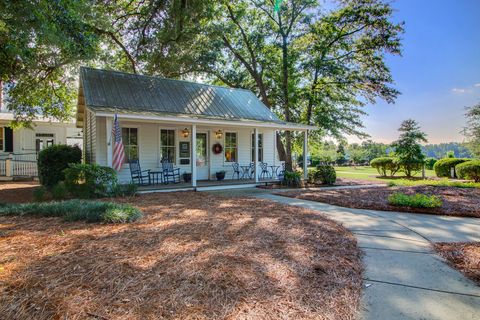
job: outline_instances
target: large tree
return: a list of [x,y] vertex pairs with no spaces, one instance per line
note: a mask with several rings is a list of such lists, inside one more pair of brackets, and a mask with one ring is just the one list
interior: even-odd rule
[[467,124],[464,129],[464,133],[468,139],[468,145],[473,154],[478,158],[480,158],[480,102],[479,104],[466,108],[466,112]]
[[[392,78],[384,58],[386,54],[400,55],[400,37],[403,30],[402,24],[392,22],[392,9],[389,3],[378,0],[345,0],[334,2],[331,9],[324,8],[315,0],[238,0],[234,2],[225,0],[132,0],[104,1],[82,0],[35,1],[21,0],[14,2],[2,0],[0,15],[0,38],[1,62],[10,67],[0,72],[1,79],[15,83],[9,106],[29,120],[39,111],[59,118],[69,115],[74,104],[74,88],[71,79],[80,63],[175,78],[194,77],[229,86],[247,88],[256,92],[263,102],[284,120],[318,125],[319,129],[312,137],[319,138],[328,134],[338,137],[348,134],[363,136],[361,117],[363,113],[362,106],[379,98],[393,103],[398,93],[392,86]],[[293,133],[287,132],[277,140],[281,156],[290,167],[292,144],[295,140]],[[17,53],[7,52],[11,47],[27,51],[20,60]],[[16,20],[19,12],[24,13],[24,20]]]
[[8,90],[7,101],[11,110],[15,111],[18,120],[27,122],[37,115],[51,116],[61,120],[68,118],[72,114],[76,92],[74,82],[75,69],[84,61],[95,58],[100,40],[88,25],[95,20],[93,1],[60,0],[56,1],[31,1],[21,0],[15,1],[1,0],[0,5],[0,79]]
[[[348,134],[364,137],[360,116],[364,114],[361,108],[366,102],[374,102],[377,97],[392,103],[399,93],[392,86],[393,80],[384,60],[385,54],[400,54],[400,36],[403,31],[402,24],[392,23],[392,9],[389,4],[378,0],[350,0],[337,2],[335,9],[326,10],[313,0],[284,0],[276,11],[274,7],[276,0],[239,0],[234,4],[230,1],[219,1],[210,5],[213,19],[205,19],[198,27],[196,37],[187,42],[189,50],[184,50],[185,58],[173,57],[151,50],[146,58],[147,67],[152,73],[175,69],[181,74],[195,72],[205,75],[213,81],[235,87],[242,87],[254,90],[266,105],[287,121],[315,124],[319,127],[318,137],[328,134],[338,137]],[[293,136],[286,131],[284,139],[277,139],[281,156],[290,164]]]

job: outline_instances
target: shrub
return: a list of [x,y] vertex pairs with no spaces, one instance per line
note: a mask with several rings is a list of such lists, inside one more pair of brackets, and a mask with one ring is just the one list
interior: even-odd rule
[[400,170],[404,172],[406,177],[410,178],[411,177],[416,173],[422,170],[424,164],[424,160],[403,158],[405,159],[398,159],[397,162],[396,162]]
[[308,172],[308,180],[310,183],[321,184],[334,184],[336,180],[336,173],[334,167],[330,165],[318,165],[317,168]]
[[44,186],[40,186],[33,191],[33,195],[34,201],[39,202],[41,202],[45,200],[45,196],[47,192],[46,188]]
[[390,171],[390,176],[393,176],[399,169],[398,159],[394,157],[378,157],[380,158],[375,158],[370,161],[370,165],[374,168],[377,169],[378,173],[382,176],[386,176],[387,175],[387,171]]
[[115,197],[119,197],[134,196],[137,194],[138,189],[138,185],[132,182],[125,184],[118,184],[113,187],[111,195]]
[[426,169],[431,170],[433,170],[434,165],[437,161],[437,159],[435,158],[429,157],[431,158],[426,158],[425,161],[425,165]]
[[458,164],[471,160],[470,159],[460,158],[444,158],[439,160],[435,163],[433,167],[437,176],[440,177],[450,177],[451,173],[451,168],[455,168]]
[[480,182],[480,160],[470,160],[472,161],[468,161],[458,164],[455,168],[456,172],[459,178],[464,179],[470,179],[475,181],[476,182]]
[[66,198],[67,194],[67,190],[64,183],[62,182],[58,182],[51,190],[52,198],[55,200],[62,200]]
[[433,195],[429,196],[430,195],[419,194],[409,195],[399,192],[397,192],[390,195],[388,199],[389,204],[397,206],[404,206],[420,208],[432,208],[441,207],[442,203],[441,199],[437,196]]
[[115,188],[117,181],[116,171],[109,167],[100,166],[95,164],[72,164],[69,168],[65,169],[65,184],[67,189],[74,197],[83,198],[92,198],[109,196]]
[[84,220],[88,222],[99,222],[114,223],[131,222],[140,218],[143,215],[139,209],[127,204],[118,204],[109,202],[78,200],[69,200],[67,201],[40,203],[10,204],[0,207],[0,216],[5,215],[31,215],[47,217],[62,217],[67,221],[73,221]]
[[292,172],[288,171],[285,171],[284,176],[282,183],[284,185],[290,187],[299,187],[301,183],[301,172],[296,171]]
[[59,182],[64,180],[64,170],[72,163],[80,163],[82,154],[78,146],[58,145],[53,145],[41,151],[38,156],[38,172],[40,183],[49,188],[53,187]]

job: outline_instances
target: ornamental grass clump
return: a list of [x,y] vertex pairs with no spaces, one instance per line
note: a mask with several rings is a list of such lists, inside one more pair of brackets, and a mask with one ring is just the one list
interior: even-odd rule
[[83,220],[89,222],[122,223],[127,222],[132,222],[140,218],[142,215],[141,211],[137,208],[127,204],[119,204],[110,202],[79,200],[67,200],[69,201],[17,204],[7,204],[0,207],[0,216],[17,215],[28,215],[46,217],[62,217],[67,221],[76,221]]
[[427,195],[418,193],[413,195],[408,195],[404,193],[398,192],[391,194],[388,198],[388,203],[395,206],[405,206],[417,208],[437,208],[442,206],[442,202],[439,196],[431,195]]

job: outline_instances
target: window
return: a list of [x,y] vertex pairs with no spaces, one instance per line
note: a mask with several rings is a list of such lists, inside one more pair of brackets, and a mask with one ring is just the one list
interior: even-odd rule
[[[258,160],[259,162],[263,162],[263,134],[259,133],[258,136]],[[255,135],[256,134],[252,133],[251,140],[251,161],[254,162],[255,148],[254,141],[254,137]]]
[[236,162],[238,161],[237,152],[237,147],[238,149],[237,142],[237,134],[232,132],[226,132],[225,135],[225,146],[224,150],[225,160],[227,162]]
[[36,142],[35,140],[36,147],[36,151],[38,152],[44,149],[53,145],[54,145],[54,134],[48,133],[36,133]]
[[138,129],[136,128],[122,128],[122,141],[124,145],[124,148],[126,157],[125,161],[127,162],[131,160],[135,160],[139,159],[138,144]]
[[170,160],[168,161],[174,163],[175,163],[176,156],[175,147],[175,130],[166,130],[162,129],[160,135],[161,146],[160,149],[160,158],[161,160],[166,159]]
[[4,128],[2,127],[0,127],[0,151],[4,151]]

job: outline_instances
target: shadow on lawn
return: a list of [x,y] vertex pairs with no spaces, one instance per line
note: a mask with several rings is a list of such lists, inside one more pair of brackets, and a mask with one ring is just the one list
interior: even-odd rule
[[[0,245],[0,254],[10,246],[14,252],[13,262],[1,262],[13,271],[3,278],[0,272],[0,313],[8,318],[27,318],[46,319],[54,317],[82,318],[95,315],[108,318],[263,318],[353,318],[359,306],[362,266],[354,237],[336,224],[313,212],[261,200],[247,199],[229,199],[202,193],[177,193],[165,195],[152,194],[135,198],[133,202],[144,210],[145,218],[139,222],[127,225],[64,224],[55,219],[46,220],[52,224],[43,225],[41,219],[15,218],[4,230],[6,242]],[[6,222],[6,218],[0,218],[0,225]]]

